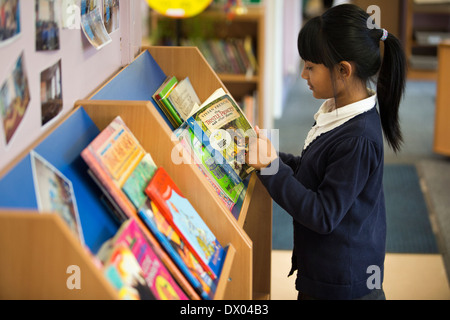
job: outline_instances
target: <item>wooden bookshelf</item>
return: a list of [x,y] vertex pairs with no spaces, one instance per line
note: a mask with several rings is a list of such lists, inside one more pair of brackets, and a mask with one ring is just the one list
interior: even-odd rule
[[[248,6],[246,14],[235,15],[232,20],[227,19],[226,13],[218,6],[212,6],[200,14],[194,17],[177,21],[163,16],[151,10],[149,17],[150,34],[151,38],[149,42],[151,46],[168,45],[162,38],[167,30],[173,30],[170,41],[171,45],[179,45],[173,37],[188,38],[199,37],[209,39],[224,39],[237,38],[242,39],[247,36],[251,37],[256,58],[258,65],[258,70],[254,75],[248,76],[244,74],[222,73],[218,73],[219,78],[221,79],[225,86],[237,101],[241,100],[246,94],[251,94],[256,91],[257,102],[256,115],[254,124],[264,127],[264,72],[265,20],[264,6],[259,5],[255,6]],[[203,28],[198,27],[193,30],[187,26],[204,23],[208,25]],[[204,29],[205,33],[198,34],[198,29]],[[177,29],[181,34],[175,35]],[[147,49],[146,45],[143,49]]]
[[450,156],[450,92],[448,89],[450,85],[450,76],[448,72],[450,69],[450,41],[447,41],[440,44],[438,50],[438,63],[439,65],[437,81],[436,110],[435,119],[434,142],[433,148],[435,152],[443,155]]
[[[118,295],[94,263],[92,257],[79,244],[78,240],[59,216],[52,214],[38,214],[34,211],[19,210],[15,211],[5,210],[0,210],[0,259],[1,263],[0,282],[0,299],[118,299]],[[81,289],[68,289],[66,283],[69,276],[66,269],[72,265],[76,265],[80,268],[81,282]]]
[[[419,3],[413,0],[402,0],[402,6],[405,13],[405,51],[409,64],[408,79],[428,80],[437,81],[438,71],[438,61],[437,54],[439,38],[444,37],[450,37],[450,3]],[[426,59],[423,66],[421,66],[420,59]],[[416,59],[418,66],[413,63],[412,59]]]
[[[91,252],[95,252],[103,242],[113,236],[119,226],[113,224],[109,213],[102,205],[86,172],[87,167],[80,157],[81,150],[119,114],[156,163],[166,169],[180,189],[193,205],[224,247],[228,248],[215,299],[249,300],[270,298],[271,225],[272,211],[271,199],[255,175],[249,181],[246,194],[237,217],[228,210],[195,165],[187,164],[175,165],[170,156],[176,142],[172,138],[172,129],[149,98],[159,84],[155,81],[173,73],[181,77],[189,75],[193,85],[199,85],[198,95],[203,100],[223,84],[209,66],[196,48],[173,48],[153,47],[148,51],[142,52],[131,64],[120,71],[85,100],[79,100],[75,105],[74,110],[25,151],[22,157],[16,159],[0,177],[0,190],[3,194],[0,204],[0,258],[2,265],[0,275],[0,288],[1,298],[60,299],[116,299],[117,295],[96,266],[92,257],[69,231],[60,218],[52,214],[37,214],[37,210],[28,152],[35,150],[66,175],[72,181],[75,190],[86,243]],[[67,265],[79,264],[83,277],[82,290],[67,290]]]

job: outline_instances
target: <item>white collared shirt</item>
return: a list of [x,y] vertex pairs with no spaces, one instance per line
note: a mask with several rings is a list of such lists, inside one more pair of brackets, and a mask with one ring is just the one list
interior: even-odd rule
[[371,96],[367,98],[340,108],[335,109],[335,99],[329,99],[324,102],[314,117],[316,123],[309,132],[305,141],[304,148],[305,149],[319,136],[336,128],[358,115],[368,111],[375,107],[377,99],[376,93],[370,90]]

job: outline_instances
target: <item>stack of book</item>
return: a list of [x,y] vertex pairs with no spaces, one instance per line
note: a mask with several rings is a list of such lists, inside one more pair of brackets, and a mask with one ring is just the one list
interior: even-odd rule
[[[163,167],[157,167],[150,154],[145,151],[136,138],[119,116],[114,119],[80,154],[88,165],[91,176],[103,191],[105,203],[121,225],[115,237],[104,244],[98,255],[104,266],[105,275],[119,291],[121,297],[128,298],[172,299],[213,299],[225,254],[225,250],[194,208],[181,192]],[[129,270],[121,270],[126,264],[131,266]],[[131,251],[134,260],[129,256]]]
[[[178,151],[186,151],[188,162],[196,164],[229,210],[231,211],[245,188],[243,182],[251,173],[254,169],[245,163],[246,138],[256,136],[254,129],[244,113],[234,99],[221,88],[217,89],[202,105],[188,77],[178,82],[175,76],[168,76],[152,97],[176,129],[174,133],[180,143]],[[161,103],[164,98],[167,103]],[[247,107],[248,106],[253,102],[247,102]]]

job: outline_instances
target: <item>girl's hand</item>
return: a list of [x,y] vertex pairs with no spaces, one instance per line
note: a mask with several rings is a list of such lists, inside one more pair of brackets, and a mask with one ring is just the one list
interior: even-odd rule
[[255,125],[255,130],[257,134],[257,138],[249,138],[248,145],[248,150],[245,160],[247,164],[258,170],[265,168],[271,164],[274,160],[278,158],[277,152],[269,139],[261,133],[259,127]]

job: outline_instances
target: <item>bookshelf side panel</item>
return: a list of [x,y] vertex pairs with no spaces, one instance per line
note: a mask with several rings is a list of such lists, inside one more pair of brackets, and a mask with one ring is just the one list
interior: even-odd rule
[[[101,271],[94,264],[91,257],[79,243],[65,224],[56,214],[38,214],[34,212],[16,211],[0,211],[0,259],[2,263],[2,271],[0,275],[0,299],[118,299],[117,294],[103,276]],[[79,289],[70,287],[73,283],[79,285]],[[72,266],[78,267],[77,271],[73,271]]]

